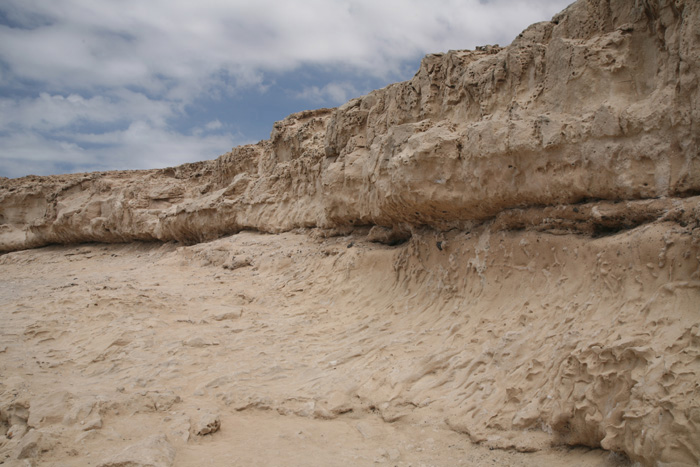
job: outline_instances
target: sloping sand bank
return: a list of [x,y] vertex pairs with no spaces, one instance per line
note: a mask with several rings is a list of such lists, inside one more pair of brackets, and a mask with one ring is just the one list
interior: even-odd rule
[[[105,465],[124,448],[152,435],[165,435],[128,451],[174,460],[175,465],[360,465],[381,462],[410,465],[624,465],[624,458],[602,451],[561,448],[565,445],[603,447],[645,462],[656,459],[692,464],[698,456],[698,358],[700,347],[699,231],[671,222],[657,222],[603,237],[506,230],[488,224],[470,232],[415,231],[408,241],[394,246],[369,242],[362,229],[344,236],[321,238],[311,232],[270,235],[247,232],[188,248],[173,244],[87,245],[14,252],[1,257],[0,407],[3,431],[31,429],[25,436],[1,440],[0,454],[11,464],[23,456],[40,465]],[[219,415],[221,430],[204,436],[195,435],[201,415]]]

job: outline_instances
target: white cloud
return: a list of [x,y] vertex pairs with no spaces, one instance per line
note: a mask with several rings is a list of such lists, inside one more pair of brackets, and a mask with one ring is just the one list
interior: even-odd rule
[[3,175],[11,177],[32,174],[37,175],[55,173],[92,171],[118,169],[147,169],[178,165],[187,162],[207,159],[230,150],[233,146],[244,142],[230,134],[186,135],[174,131],[156,127],[142,121],[133,122],[127,129],[95,134],[72,134],[66,138],[59,137],[48,139],[35,132],[23,132],[0,136],[0,145],[5,153],[2,157]]
[[484,3],[474,0],[336,0],[286,0],[228,0],[149,0],[97,1],[65,0],[4,0],[9,11],[33,12],[47,19],[48,24],[32,29],[0,27],[0,57],[8,63],[17,77],[53,83],[68,88],[76,86],[140,86],[152,93],[163,93],[170,87],[183,86],[196,93],[218,83],[217,73],[228,74],[244,84],[258,84],[261,70],[286,70],[305,64],[342,64],[360,68],[371,74],[382,76],[395,72],[402,61],[425,53],[457,48],[470,48],[483,42],[508,41],[531,22],[547,19],[551,14],[567,4],[567,0],[548,1],[500,0]]
[[305,86],[302,91],[295,94],[295,98],[308,100],[312,102],[320,104],[339,105],[346,102],[352,98],[359,97],[360,93],[352,83],[346,82],[337,83],[333,82],[320,87],[318,86]]
[[54,130],[77,124],[115,123],[137,119],[144,119],[157,126],[166,126],[166,119],[174,116],[179,111],[177,106],[170,102],[150,99],[142,94],[120,89],[108,95],[99,95],[87,98],[75,93],[64,95],[42,92],[35,98],[0,98],[0,128],[18,126],[26,129],[43,130]]
[[88,143],[92,145],[104,146],[104,148],[94,150],[98,155],[102,152],[117,160],[123,168],[153,168],[177,165],[195,160],[209,159],[214,155],[221,154],[231,149],[236,142],[234,136],[230,134],[186,135],[170,130],[155,127],[143,121],[135,121],[127,129],[97,134],[87,134],[79,135],[76,139],[78,144]]
[[[151,154],[157,164],[171,165],[179,161],[214,157],[239,137],[227,132],[230,126],[208,116],[188,129],[175,129],[173,122],[203,98],[224,100],[244,92],[265,92],[271,72],[279,82],[284,73],[308,65],[331,69],[338,66],[353,72],[349,75],[397,79],[424,54],[499,42],[504,46],[531,22],[545,20],[568,4],[568,0],[432,0],[259,0],[253,3],[248,0],[118,0],[4,0],[0,5],[0,20],[4,16],[6,25],[0,24],[0,122],[0,174],[22,175],[21,162],[28,153],[30,162],[42,157],[48,174],[65,163],[83,167],[142,167],[144,154]],[[296,97],[313,102],[338,104],[357,95],[359,86],[350,80],[304,86]],[[110,148],[94,149],[90,144],[108,144]]]
[[211,131],[220,129],[224,126],[223,125],[218,119],[213,121],[208,122],[205,126],[206,129]]

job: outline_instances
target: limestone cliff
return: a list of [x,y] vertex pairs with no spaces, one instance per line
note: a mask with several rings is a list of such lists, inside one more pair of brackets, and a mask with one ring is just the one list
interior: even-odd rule
[[[594,285],[611,287],[609,300],[596,300],[546,311],[565,320],[577,313],[599,313],[593,306],[625,310],[619,338],[569,329],[568,339],[542,335],[541,349],[566,356],[553,360],[532,355],[522,361],[521,384],[505,387],[513,373],[499,375],[493,360],[518,353],[517,334],[501,336],[503,351],[484,349],[483,362],[496,375],[484,383],[446,356],[441,364],[464,376],[464,386],[452,388],[448,424],[480,441],[493,440],[491,433],[511,433],[501,445],[529,448],[512,433],[540,430],[552,439],[626,452],[634,460],[696,462],[700,458],[699,351],[700,128],[700,3],[694,0],[579,0],[549,21],[530,26],[506,48],[493,46],[426,56],[413,79],[378,90],[336,108],[297,113],[274,125],[269,141],[237,148],[215,160],[159,170],[32,177],[0,181],[0,252],[58,243],[152,241],[204,242],[247,229],[275,233],[309,227],[328,235],[370,230],[371,239],[394,245],[413,237],[395,271],[444,271],[440,284],[471,291],[471,279],[491,286],[467,296],[483,301],[500,293],[499,275],[509,268],[505,252],[496,268],[486,269],[491,232],[525,231],[570,236],[574,244],[565,255],[585,254],[584,267],[569,257],[569,277],[596,270]],[[558,260],[550,251],[563,248],[551,235],[544,249],[515,269],[509,287]],[[447,260],[433,259],[425,241],[426,230],[444,235],[437,240],[460,244]],[[627,230],[604,248],[587,240]],[[530,244],[524,237],[508,237],[503,251]],[[479,398],[491,401],[492,414],[472,407]],[[651,319],[654,330],[638,336],[633,330]],[[454,261],[469,263],[471,273],[460,276]],[[541,374],[541,389],[528,384],[530,374]],[[649,290],[638,290],[636,279],[654,284]],[[540,297],[537,305],[546,310],[551,304]],[[660,245],[656,254],[646,250],[649,244]],[[476,231],[476,239],[459,239]],[[637,255],[630,242],[644,251]]]
[[216,160],[162,170],[100,173],[2,181],[0,192],[1,212],[0,249],[5,251],[54,243],[94,241],[162,240],[201,241],[245,229],[275,232],[301,227],[335,228],[356,225],[462,227],[514,208],[556,206],[597,199],[622,201],[682,197],[700,193],[700,98],[699,7],[696,1],[586,1],[576,2],[552,20],[530,26],[506,48],[484,47],[476,51],[457,51],[427,56],[414,78],[351,101],[337,109],[302,112],[275,124],[270,140],[238,148]]

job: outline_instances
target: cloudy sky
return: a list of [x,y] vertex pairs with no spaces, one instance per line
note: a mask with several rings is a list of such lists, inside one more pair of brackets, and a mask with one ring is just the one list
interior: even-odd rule
[[98,170],[165,167],[203,159],[212,159],[238,145],[268,138],[273,123],[291,113],[312,108],[336,106],[366,92],[413,76],[423,55],[453,49],[470,49],[483,44],[507,44],[530,23],[549,19],[572,0],[197,0],[1,0],[0,5],[0,176],[12,177]]

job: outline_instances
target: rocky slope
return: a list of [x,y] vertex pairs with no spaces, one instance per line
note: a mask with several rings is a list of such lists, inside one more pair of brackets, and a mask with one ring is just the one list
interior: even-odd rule
[[[349,295],[376,313],[398,313],[397,302],[427,316],[388,324],[388,336],[450,327],[450,346],[425,350],[418,369],[414,358],[381,365],[360,358],[371,380],[342,393],[386,414],[436,400],[435,416],[476,441],[531,450],[552,442],[605,447],[640,461],[694,463],[700,459],[700,274],[700,3],[693,0],[579,0],[551,20],[528,27],[509,47],[486,46],[474,51],[455,51],[427,56],[413,79],[371,93],[337,108],[303,112],[276,123],[269,140],[238,148],[215,160],[161,170],[32,177],[0,181],[0,252],[60,243],[154,241],[205,242],[245,230],[273,233],[305,229],[321,237],[342,236],[394,246],[385,265],[355,281],[362,297],[330,284],[325,293],[350,307]],[[337,387],[332,380],[310,396],[319,403]],[[360,255],[355,260],[367,271],[374,269],[373,254]],[[378,288],[373,281],[395,276]],[[288,396],[277,394],[279,408]]]

